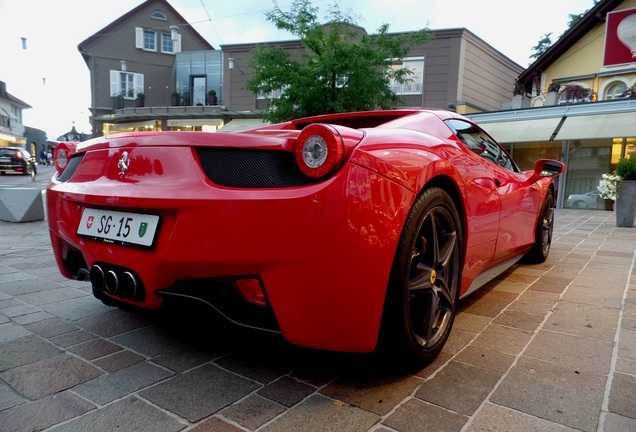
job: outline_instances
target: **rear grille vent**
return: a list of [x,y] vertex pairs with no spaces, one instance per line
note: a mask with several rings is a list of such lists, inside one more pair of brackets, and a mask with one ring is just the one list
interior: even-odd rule
[[238,188],[279,188],[305,186],[317,183],[317,181],[304,176],[297,166],[293,152],[250,149],[222,148],[198,148],[197,152],[203,169],[210,181],[220,186]]
[[61,182],[65,182],[74,174],[82,160],[84,156],[83,152],[82,154],[76,155],[70,158],[67,165],[61,175],[56,179]]

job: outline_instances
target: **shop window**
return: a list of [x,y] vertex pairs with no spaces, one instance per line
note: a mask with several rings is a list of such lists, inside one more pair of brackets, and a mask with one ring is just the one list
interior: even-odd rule
[[605,209],[605,201],[599,197],[597,187],[603,173],[611,172],[613,149],[615,145],[612,139],[574,141],[570,143],[567,167],[567,178],[564,196],[564,208]]
[[561,144],[557,142],[546,143],[542,142],[529,142],[525,143],[515,144],[512,150],[513,158],[522,171],[529,170],[533,170],[537,160],[542,159],[548,159],[561,160]]

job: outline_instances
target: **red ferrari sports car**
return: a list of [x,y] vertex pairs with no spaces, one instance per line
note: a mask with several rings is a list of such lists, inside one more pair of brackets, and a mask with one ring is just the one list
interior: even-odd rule
[[102,137],[76,144],[60,143],[56,148],[56,172],[47,188],[47,207],[52,245],[60,271],[65,277],[91,281],[94,295],[108,305],[132,305],[157,310],[164,302],[177,298],[201,302],[238,325],[279,333],[292,344],[323,350],[369,352],[385,348],[403,361],[421,365],[437,356],[449,335],[459,301],[524,257],[537,263],[546,260],[551,242],[556,185],[553,180],[564,170],[561,161],[537,160],[534,170],[521,172],[508,153],[480,127],[463,116],[443,110],[394,110],[347,113],[304,118],[234,133],[182,132],[141,132]]

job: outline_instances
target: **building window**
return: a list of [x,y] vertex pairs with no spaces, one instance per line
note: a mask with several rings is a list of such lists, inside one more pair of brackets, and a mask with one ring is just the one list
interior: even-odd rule
[[136,48],[137,48],[149,51],[157,51],[156,40],[156,32],[138,27],[137,26],[135,36],[135,44]]
[[181,48],[181,35],[177,33],[176,35],[176,39],[172,39],[172,35],[169,33],[161,33],[161,53],[173,54],[181,51],[180,46]]
[[154,19],[160,20],[167,21],[167,17],[166,16],[163,12],[159,10],[156,10],[151,13],[151,18]]
[[605,94],[604,99],[609,100],[619,99],[623,98],[622,94],[627,90],[626,84],[622,82],[617,82],[609,87]]
[[136,73],[114,70],[110,70],[110,88],[111,96],[122,96],[126,99],[135,99],[137,94],[144,92],[144,75]]
[[422,94],[423,89],[424,57],[413,57],[411,58],[406,58],[400,61],[393,62],[391,69],[395,71],[403,69],[411,70],[410,81],[402,84],[396,82],[393,79],[390,84],[391,90],[397,95],[403,95]]
[[145,50],[156,51],[156,36],[154,31],[144,30],[144,35],[143,39],[144,41],[144,45],[143,47]]
[[274,90],[268,93],[259,92],[256,96],[257,99],[267,100],[276,99],[280,98],[285,91],[289,86],[290,85],[285,85],[283,89]]

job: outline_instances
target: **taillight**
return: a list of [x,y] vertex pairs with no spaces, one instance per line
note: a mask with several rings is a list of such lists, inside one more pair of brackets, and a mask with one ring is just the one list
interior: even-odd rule
[[54,159],[56,168],[59,173],[61,173],[67,165],[71,153],[72,147],[71,147],[65,143],[58,143],[55,147],[55,155]]
[[16,157],[19,159],[23,159],[24,155],[21,151],[16,151]]
[[333,173],[339,168],[343,159],[344,151],[344,146],[342,138],[337,130],[330,125],[320,124],[312,124],[303,129],[298,136],[295,152],[296,161],[301,171],[306,175],[313,178],[321,178]]

